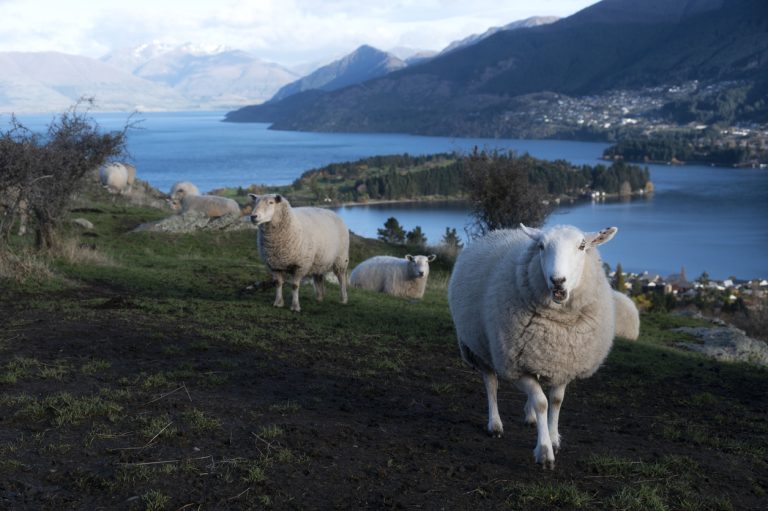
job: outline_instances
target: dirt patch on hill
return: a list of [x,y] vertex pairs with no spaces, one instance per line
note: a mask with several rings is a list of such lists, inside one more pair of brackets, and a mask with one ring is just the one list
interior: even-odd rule
[[[363,337],[328,343],[327,336],[288,312],[241,314],[251,303],[207,304],[128,296],[108,289],[89,288],[46,296],[0,296],[0,350],[3,371],[0,404],[0,508],[5,509],[444,509],[611,509],[689,508],[694,509],[763,509],[768,496],[768,467],[765,460],[768,431],[768,397],[765,374],[661,352],[650,359],[642,346],[619,343],[607,364],[592,378],[569,386],[560,422],[565,441],[554,471],[544,471],[533,463],[535,431],[521,423],[524,398],[508,384],[501,384],[500,405],[507,436],[501,440],[485,436],[485,400],[480,377],[460,363],[449,324],[439,328],[445,343],[382,345],[375,324]],[[219,313],[231,330],[213,328],[203,314]]]

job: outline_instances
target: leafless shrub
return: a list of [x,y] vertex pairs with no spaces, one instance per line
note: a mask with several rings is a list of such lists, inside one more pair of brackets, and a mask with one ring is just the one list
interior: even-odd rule
[[[35,221],[36,247],[42,250],[56,245],[56,230],[67,211],[74,194],[81,186],[86,175],[110,159],[118,157],[124,153],[128,124],[119,132],[102,133],[98,124],[88,113],[78,110],[84,105],[92,105],[92,100],[83,100],[64,113],[53,119],[44,134],[34,133],[12,116],[9,130],[0,131],[0,192],[12,186],[18,187],[29,205],[30,215]],[[7,240],[10,222],[4,221],[0,234]]]
[[513,153],[505,153],[480,151],[476,148],[467,159],[467,171],[465,175],[465,183],[471,204],[474,224],[468,231],[473,237],[483,235],[492,230],[503,228],[515,228],[521,223],[535,227],[541,226],[551,211],[551,207],[544,200],[546,196],[544,189],[530,184],[528,176],[528,168],[533,160],[528,157],[519,157]]

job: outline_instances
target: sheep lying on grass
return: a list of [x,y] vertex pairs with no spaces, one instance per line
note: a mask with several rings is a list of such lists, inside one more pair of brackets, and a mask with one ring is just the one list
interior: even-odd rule
[[249,194],[253,202],[251,221],[258,226],[258,247],[262,259],[272,273],[276,286],[275,308],[284,306],[282,288],[285,273],[291,276],[292,300],[291,311],[300,312],[299,289],[302,278],[308,275],[312,276],[315,286],[317,300],[322,301],[324,294],[324,273],[333,272],[340,282],[341,303],[347,303],[346,275],[349,259],[349,231],[341,218],[330,210],[311,207],[292,208],[287,200],[280,195],[261,195]]
[[404,259],[388,256],[376,256],[361,262],[352,272],[350,278],[350,286],[358,288],[385,293],[395,296],[417,299],[421,299],[424,294],[429,274],[429,263],[435,260],[435,255],[426,256],[422,255],[406,255]]
[[169,200],[172,208],[179,209],[181,200],[186,196],[195,195],[201,195],[196,185],[188,181],[179,181],[173,184],[169,196]]
[[633,301],[626,295],[618,291],[614,291],[615,319],[615,335],[630,340],[635,340],[639,337],[640,321],[638,309]]
[[[534,454],[536,462],[554,468],[554,452],[561,445],[558,427],[559,413],[566,386],[573,379],[590,377],[605,359],[612,345],[615,328],[615,318],[613,293],[603,271],[596,247],[610,240],[618,230],[614,226],[589,235],[572,226],[559,226],[543,231],[522,226],[519,230],[497,230],[471,244],[460,253],[449,282],[448,299],[463,359],[482,373],[487,395],[489,413],[488,432],[499,437],[504,431],[497,407],[498,376],[511,381],[529,397],[525,407],[526,420],[536,423],[538,436]],[[549,404],[541,385],[550,387]]]
[[226,216],[240,216],[241,212],[240,208],[237,202],[232,199],[211,195],[188,195],[179,200],[180,209],[179,213],[183,215],[189,212],[201,213],[210,218],[216,218]]
[[103,165],[99,170],[99,176],[101,185],[111,193],[116,194],[124,194],[130,192],[135,181],[136,171],[135,167],[131,165],[118,162],[114,162]]

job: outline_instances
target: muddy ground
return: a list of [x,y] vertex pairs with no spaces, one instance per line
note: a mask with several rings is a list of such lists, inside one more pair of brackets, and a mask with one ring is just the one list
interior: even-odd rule
[[[460,362],[450,323],[439,324],[423,344],[403,333],[401,346],[384,345],[376,326],[347,333],[343,321],[355,320],[355,307],[318,329],[311,318],[340,308],[332,302],[306,307],[301,316],[268,307],[271,292],[243,297],[227,305],[136,296],[105,286],[86,286],[73,290],[33,293],[0,293],[0,353],[3,369],[0,394],[0,509],[483,509],[767,509],[768,390],[766,373],[620,341],[605,366],[592,379],[572,383],[567,392],[559,427],[565,440],[552,472],[533,463],[535,429],[521,423],[524,398],[509,384],[502,383],[499,402],[507,436],[500,439],[485,436],[485,399],[480,377]],[[236,338],[251,320],[261,329]]]

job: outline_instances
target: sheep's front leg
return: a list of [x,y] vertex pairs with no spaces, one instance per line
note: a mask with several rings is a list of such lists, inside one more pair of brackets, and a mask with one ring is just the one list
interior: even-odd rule
[[551,387],[549,395],[548,428],[554,451],[560,450],[561,438],[558,431],[559,415],[564,396],[566,384]]
[[274,272],[273,275],[273,281],[274,279],[276,289],[275,300],[273,304],[274,307],[283,307],[284,305],[282,288],[283,284],[283,274],[280,272]]
[[324,275],[320,274],[316,274],[312,276],[316,295],[316,299],[318,302],[322,302],[324,297],[325,288],[324,283],[325,285]]
[[536,418],[537,432],[537,445],[534,451],[534,456],[537,463],[541,463],[546,468],[554,468],[554,453],[547,423],[548,404],[546,396],[537,380],[531,376],[524,376],[516,381],[516,386],[528,396],[528,400],[532,403]]
[[490,435],[495,437],[499,437],[503,436],[503,425],[499,415],[497,401],[498,379],[496,374],[492,372],[483,372],[482,374],[486,392],[488,404],[488,421],[487,430]]
[[302,278],[302,276],[298,273],[294,273],[292,277],[291,287],[292,293],[292,300],[291,311],[296,312],[300,312],[299,295],[299,290]]

